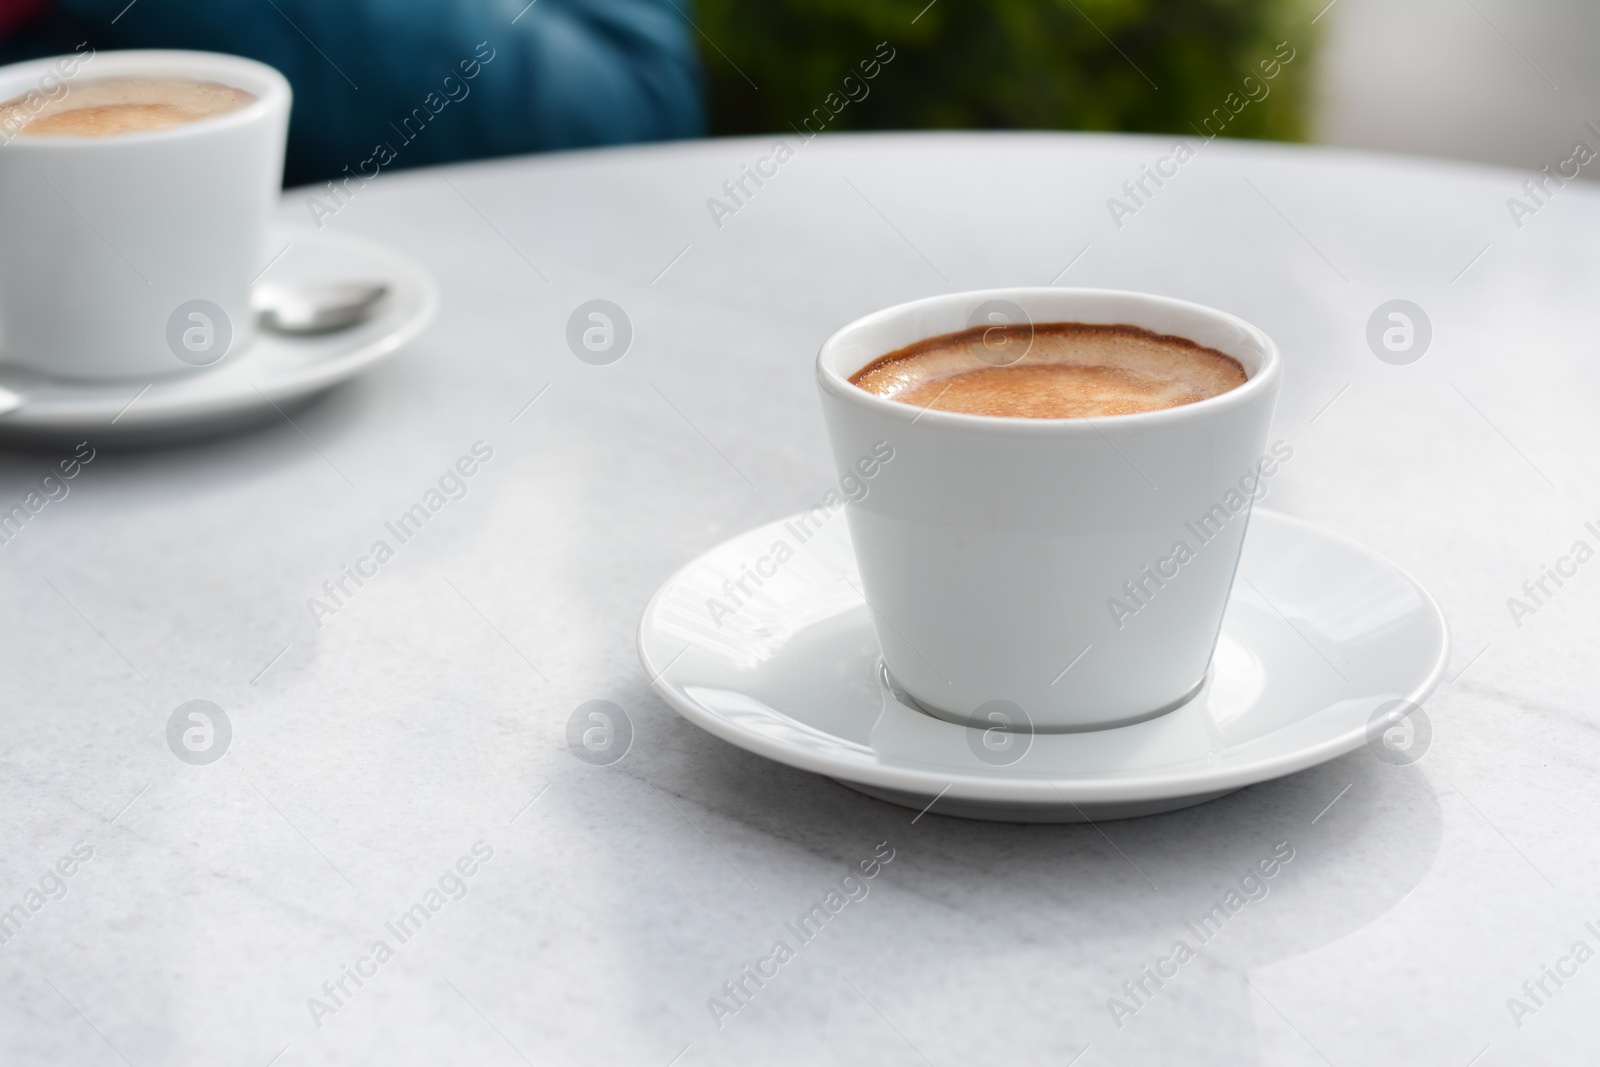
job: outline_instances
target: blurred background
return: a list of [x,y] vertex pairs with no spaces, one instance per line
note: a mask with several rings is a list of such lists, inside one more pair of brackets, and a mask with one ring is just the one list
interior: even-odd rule
[[[1600,4],[1592,0],[1340,0],[1322,20],[1324,36],[1309,130],[1310,138],[1323,143],[1485,162],[1535,169],[1567,157],[1579,137],[1600,145],[1600,137],[1583,129],[1587,121],[1600,125]],[[1590,164],[1582,173],[1591,180],[1599,168]]]
[[1234,136],[1301,139],[1306,133],[1316,10],[1299,0],[936,0],[745,0],[699,0],[704,65],[708,75],[710,128],[714,134],[788,130],[826,100],[880,41],[887,41],[896,55],[865,101],[845,107],[828,129],[967,128],[1043,128],[1186,133],[1231,94],[1242,100],[1241,82],[1285,40],[1296,57],[1271,83],[1268,96],[1241,109],[1227,129]]
[[[1535,168],[1566,158],[1579,136],[1600,143],[1583,125],[1600,119],[1600,2],[1593,0],[1217,0],[942,0],[923,10],[924,0],[699,0],[712,133],[784,131],[838,86],[839,77],[879,39],[891,39],[900,56],[871,99],[845,109],[831,128],[1030,127],[1187,133],[1283,40],[1298,51],[1263,102],[1246,107],[1226,131],[1227,136],[1282,139]],[[760,83],[757,92],[735,66]],[[908,32],[907,16],[924,13]]]
[[[1194,133],[1217,108],[1228,108],[1225,136],[1303,141],[1535,168],[1567,158],[1589,121],[1600,122],[1600,0],[932,0],[368,0],[0,0],[0,62],[80,48],[179,47],[238,52],[272,63],[287,73],[298,94],[287,179],[290,184],[334,178],[402,127],[467,59],[492,56],[468,87],[479,99],[396,153],[395,168],[472,158],[644,140],[795,131],[814,113],[829,131],[920,128],[1019,128]],[[1252,87],[1243,81],[1276,53],[1293,56],[1269,82]],[[894,56],[877,77],[864,82],[858,68],[881,44]]]

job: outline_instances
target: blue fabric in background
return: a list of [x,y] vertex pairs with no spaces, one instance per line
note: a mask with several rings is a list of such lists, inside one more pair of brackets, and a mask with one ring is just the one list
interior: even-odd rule
[[687,0],[481,0],[133,0],[58,0],[46,15],[0,41],[0,61],[72,51],[84,40],[97,49],[180,48],[241,54],[271,64],[286,74],[295,92],[285,183],[323,181],[357,169],[382,142],[395,154],[385,169],[539,151],[703,135],[702,83]]

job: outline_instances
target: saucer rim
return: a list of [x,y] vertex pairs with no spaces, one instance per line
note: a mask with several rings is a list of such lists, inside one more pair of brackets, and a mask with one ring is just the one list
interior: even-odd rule
[[[1357,749],[1366,742],[1366,726],[1346,730],[1317,743],[1234,767],[1173,775],[1103,778],[1023,776],[968,771],[956,774],[920,770],[911,764],[877,761],[865,775],[862,766],[737,730],[665,681],[665,671],[658,672],[646,649],[646,631],[664,595],[688,573],[727,545],[792,518],[786,516],[727,538],[680,566],[658,588],[644,609],[636,634],[636,649],[653,691],[686,720],[730,744],[779,763],[842,781],[933,797],[939,795],[1040,807],[1053,807],[1189,797],[1232,790],[1302,771]],[[1422,681],[1395,696],[1421,706],[1438,687],[1445,674],[1452,646],[1449,623],[1436,598],[1409,571],[1356,539],[1309,521],[1274,509],[1253,508],[1251,519],[1285,524],[1301,533],[1336,542],[1396,574],[1417,592],[1440,630],[1437,652]],[[1162,716],[1139,723],[1106,728],[1110,730],[1137,729],[1166,718]],[[907,709],[952,729],[964,728],[913,709]]]
[[[194,381],[202,375],[137,376],[117,379],[78,379],[45,377],[51,388],[67,395],[41,402],[30,400],[0,417],[0,434],[45,434],[91,430],[113,436],[180,427],[256,410],[274,402],[290,402],[322,392],[371,368],[417,338],[437,317],[442,300],[437,281],[417,260],[387,244],[357,235],[277,221],[270,228],[271,243],[312,247],[340,247],[391,267],[417,289],[415,302],[385,333],[331,354],[326,359],[279,376],[243,380],[242,387],[221,392],[197,392],[192,395],[132,403],[109,424],[104,421],[110,401],[102,403],[96,397],[109,387]],[[297,338],[258,331],[239,358],[247,361],[268,345],[295,345]]]

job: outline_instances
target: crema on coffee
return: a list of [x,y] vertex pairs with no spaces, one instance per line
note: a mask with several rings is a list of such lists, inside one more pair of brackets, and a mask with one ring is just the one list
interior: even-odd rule
[[250,92],[213,81],[174,77],[127,76],[78,80],[68,83],[68,92],[40,106],[37,94],[25,94],[0,103],[0,127],[20,137],[66,136],[100,138],[168,129],[241,109],[258,99]]
[[1052,324],[980,327],[926,339],[878,358],[849,378],[863,390],[915,407],[980,415],[1043,419],[1120,415],[1171,408],[1216,396],[1242,385],[1248,377],[1240,363],[1227,355],[1184,338],[1159,334],[1131,325]]

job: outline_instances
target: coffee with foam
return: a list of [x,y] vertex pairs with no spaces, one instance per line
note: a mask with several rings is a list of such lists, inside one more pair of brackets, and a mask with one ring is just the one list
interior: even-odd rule
[[1238,360],[1181,337],[1159,334],[1132,325],[1052,324],[980,327],[924,340],[878,358],[851,376],[850,382],[867,391],[914,407],[991,416],[1043,419],[1108,416],[1160,410],[1205,400],[1243,385],[1248,377]]
[[258,99],[253,93],[218,82],[186,78],[129,76],[89,79],[73,82],[66,93],[40,107],[36,94],[27,94],[0,103],[0,128],[25,137],[54,137],[63,136],[101,138],[168,129],[239,110]]

